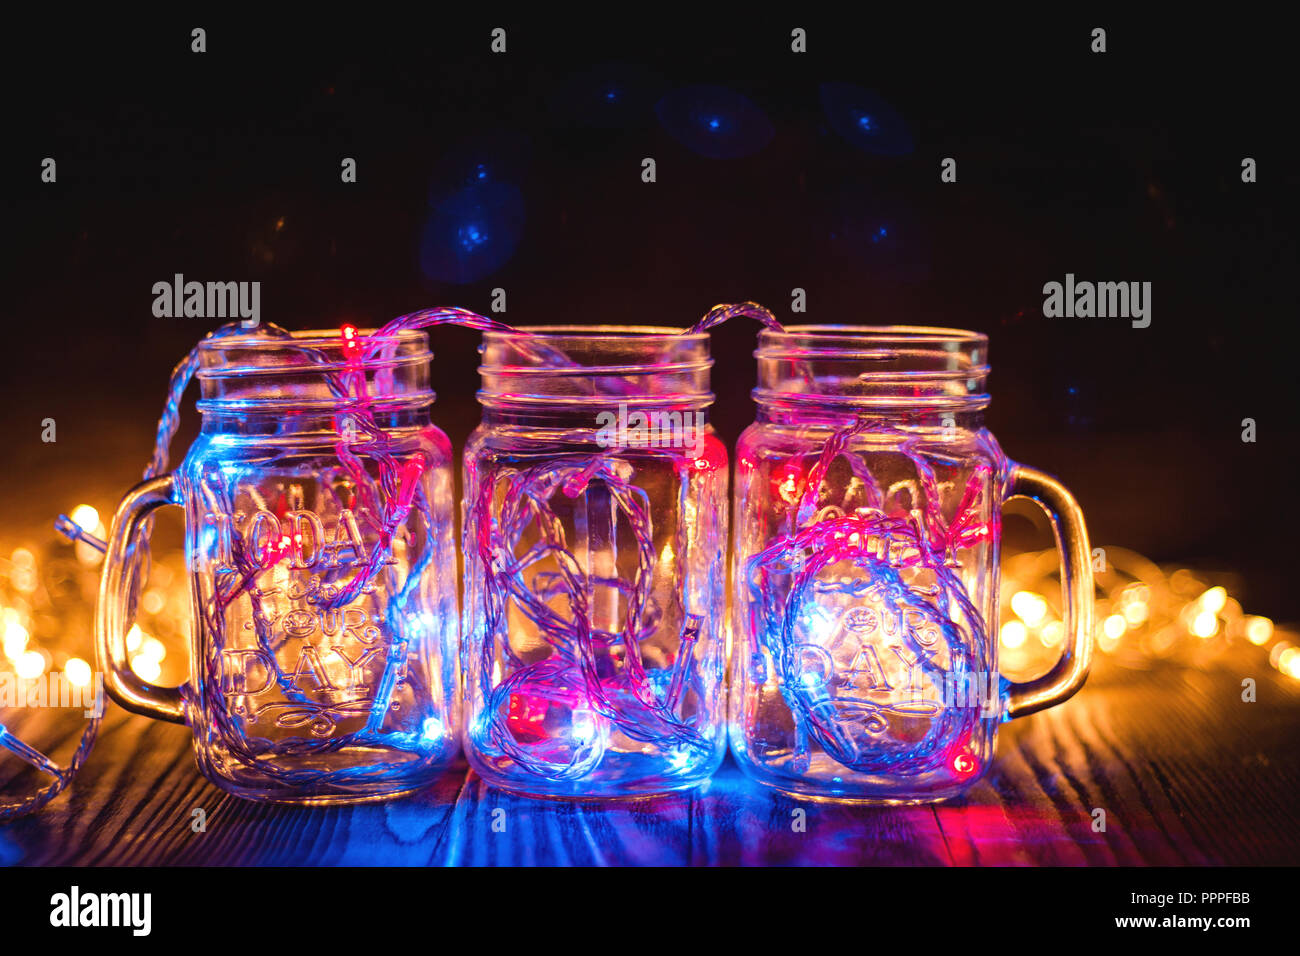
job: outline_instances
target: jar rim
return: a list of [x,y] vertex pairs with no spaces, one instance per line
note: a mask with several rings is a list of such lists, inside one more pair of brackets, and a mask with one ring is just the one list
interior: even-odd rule
[[794,338],[805,338],[848,339],[873,344],[882,344],[887,342],[936,344],[950,341],[975,345],[987,345],[988,335],[974,331],[949,327],[904,325],[807,324],[785,326],[783,332],[765,328],[759,331],[759,342],[787,343]]
[[485,339],[508,341],[536,336],[541,332],[543,337],[566,337],[587,340],[659,340],[668,339],[699,340],[709,338],[707,331],[692,333],[685,329],[663,326],[617,325],[544,324],[540,325],[515,326],[512,331],[489,330],[482,333]]
[[[260,335],[253,329],[247,334],[237,334],[205,339],[198,344],[201,351],[247,350],[263,350],[270,351],[284,348],[288,345],[295,347],[327,348],[339,346],[342,334],[340,329],[313,329],[309,330],[289,330],[288,337]],[[379,336],[377,328],[356,328],[356,334],[370,342],[388,344],[410,343],[419,341],[428,342],[427,333],[422,330],[402,330],[396,333]]]
[[991,370],[987,361],[988,337],[982,333],[952,328],[905,325],[877,326],[826,324],[791,326],[782,331],[762,330],[754,355],[758,361],[758,385],[751,393],[759,406],[836,407],[901,411],[911,409],[979,411],[989,403],[985,386]]

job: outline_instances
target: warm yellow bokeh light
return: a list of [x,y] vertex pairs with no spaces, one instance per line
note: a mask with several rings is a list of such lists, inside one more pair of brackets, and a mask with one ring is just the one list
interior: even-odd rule
[[1204,610],[1216,615],[1223,610],[1227,600],[1227,593],[1224,587],[1217,586],[1207,590],[1198,600],[1200,607]]
[[1218,629],[1218,620],[1214,612],[1206,610],[1197,614],[1191,625],[1191,631],[1196,637],[1207,638],[1214,636]]
[[166,655],[166,650],[163,644],[155,638],[150,636],[145,636],[139,650],[139,656],[159,663],[165,659]]
[[1259,646],[1266,644],[1273,634],[1273,623],[1269,618],[1260,616],[1248,617],[1245,624],[1245,635],[1252,644]]
[[1040,634],[1040,638],[1044,646],[1049,647],[1054,647],[1060,644],[1063,640],[1065,631],[1064,624],[1059,621],[1053,621],[1045,625]]
[[1000,632],[1000,641],[1003,646],[1012,649],[1019,648],[1025,643],[1027,632],[1025,625],[1019,621],[1009,621],[1002,625]]
[[1127,602],[1148,603],[1151,597],[1151,591],[1150,587],[1144,584],[1139,583],[1127,586],[1121,596],[1121,601]]
[[1011,600],[1012,609],[1024,622],[1029,627],[1035,627],[1041,624],[1047,613],[1047,602],[1042,596],[1030,591],[1018,591],[1013,596]]
[[1136,600],[1125,605],[1123,611],[1123,615],[1129,626],[1136,627],[1141,626],[1147,619],[1149,613],[1148,606],[1144,601]]
[[1300,648],[1288,647],[1278,657],[1277,666],[1280,671],[1288,676],[1295,678],[1300,678]]
[[161,673],[160,663],[154,659],[140,654],[131,658],[131,666],[133,671],[144,680],[152,682],[158,679]]
[[14,663],[15,672],[21,679],[34,679],[41,676],[45,669],[46,664],[44,656],[40,652],[33,650],[29,650],[19,656]]
[[27,647],[29,636],[27,629],[15,619],[11,618],[5,622],[3,636],[3,651],[5,656],[11,660],[16,660],[23,654]]
[[154,588],[146,591],[142,596],[141,605],[144,610],[149,614],[156,615],[162,611],[166,603],[165,596],[161,590]]
[[92,669],[87,662],[79,658],[70,658],[64,666],[64,674],[69,683],[77,687],[84,687],[90,683],[92,676]]
[[1117,641],[1123,636],[1127,628],[1125,617],[1116,613],[1106,618],[1102,626],[1104,635],[1112,641]]
[[129,631],[127,637],[127,648],[129,652],[135,652],[139,650],[144,639],[144,635],[138,625],[133,625]]
[[75,507],[70,515],[71,520],[84,531],[94,533],[100,524],[100,517],[97,509],[87,504],[82,504]]

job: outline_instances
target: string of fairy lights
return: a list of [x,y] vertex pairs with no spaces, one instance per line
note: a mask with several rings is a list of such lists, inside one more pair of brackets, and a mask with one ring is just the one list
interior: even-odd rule
[[[1186,568],[1162,567],[1127,549],[1108,545],[1094,572],[1097,585],[1096,641],[1099,651],[1122,665],[1183,658],[1237,644],[1250,645],[1278,673],[1300,683],[1300,634],[1261,615],[1247,613],[1226,586],[1211,583],[1211,577]],[[103,554],[82,542],[71,543],[51,535],[43,547],[26,543],[0,556],[0,683],[8,681],[10,693],[0,698],[0,723],[14,717],[39,679],[57,672],[73,687],[89,687],[95,678],[89,618]],[[1047,669],[1065,637],[1060,612],[1056,554],[1052,549],[1005,556],[1001,590],[1000,661],[1004,672],[1017,678]],[[133,671],[147,681],[179,682],[185,674],[183,655],[170,653],[183,645],[189,629],[189,592],[183,554],[178,551],[155,555],[149,585],[140,596],[139,619],[127,637]],[[98,509],[83,503],[70,512],[71,519],[87,533],[102,537],[106,530]]]
[[[69,688],[85,689],[99,684],[90,656],[89,623],[93,609],[105,527],[97,507],[83,503],[70,511],[71,541],[47,539],[41,544],[25,543],[0,556],[0,745],[41,769],[44,758],[5,728],[29,708],[60,706],[59,695],[50,691],[52,677]],[[1095,552],[1094,574],[1097,588],[1096,641],[1100,651],[1122,665],[1141,667],[1159,659],[1178,659],[1195,666],[1206,656],[1238,643],[1259,648],[1268,665],[1289,679],[1300,680],[1300,638],[1291,630],[1276,627],[1268,617],[1246,613],[1224,584],[1186,568],[1163,568],[1130,550],[1109,546]],[[1010,678],[1021,681],[1048,671],[1064,639],[1056,551],[1046,550],[1007,556],[1003,566],[999,640],[1001,670]],[[155,556],[147,587],[141,592],[137,620],[127,639],[131,669],[146,682],[182,682],[185,654],[168,654],[186,643],[190,622],[188,577],[180,550]],[[433,310],[396,319],[386,329],[423,328],[446,320],[490,330],[498,324],[459,310]],[[751,303],[715,308],[690,331],[702,331],[735,315],[749,315],[767,323],[770,313]],[[7,789],[19,777],[0,765],[0,785]],[[43,769],[57,777],[65,772],[47,759]]]
[[[413,506],[424,509],[427,526],[431,520],[417,480],[426,464],[421,457],[397,464],[389,453],[387,436],[370,421],[370,405],[363,368],[366,362],[391,347],[398,333],[449,323],[486,331],[514,332],[506,325],[463,309],[441,308],[411,313],[394,319],[372,337],[362,336],[354,326],[344,325],[339,332],[346,368],[342,374],[325,376],[335,394],[347,399],[353,423],[366,429],[367,451],[378,463],[384,493],[374,486],[351,450],[354,440],[341,425],[335,452],[363,492],[372,512],[382,516],[379,539],[360,573],[339,589],[332,607],[348,603],[384,564],[393,544],[395,529]],[[5,608],[4,650],[20,686],[11,690],[13,707],[35,701],[51,702],[42,682],[47,673],[58,678],[64,694],[55,693],[53,703],[64,702],[68,685],[84,690],[96,675],[83,658],[73,656],[57,663],[49,652],[31,644],[31,602],[21,598]],[[98,699],[72,762],[63,767],[0,723],[0,749],[8,750],[53,779],[45,787],[15,803],[0,801],[0,821],[38,808],[67,786],[93,745],[101,716]],[[211,599],[203,604],[204,627],[220,648],[225,625],[225,609],[246,590],[257,607],[251,586],[258,575],[281,562],[290,540],[283,536],[280,545],[257,555],[239,545],[231,550],[242,564],[231,586],[214,588]],[[179,424],[182,396],[200,364],[200,346],[192,350],[173,371],[146,479],[166,472],[171,442]],[[69,517],[61,516],[55,526],[72,542],[82,565],[99,564],[96,553],[104,549],[104,532],[97,509],[84,504]],[[149,684],[160,678],[167,648],[156,638],[145,634],[138,624],[129,633],[127,645],[132,670]],[[755,303],[716,306],[687,332],[700,333],[734,316],[750,315],[770,327],[781,328],[770,312]],[[35,592],[39,582],[31,552],[20,548],[9,579]],[[351,741],[351,736],[326,742],[287,740],[274,747],[292,753],[323,747],[335,749]],[[360,741],[376,734],[388,708],[385,695],[378,696]],[[413,568],[401,595],[389,608],[391,619],[421,575]],[[135,542],[136,553],[147,555],[152,525],[148,520]],[[290,333],[269,324],[257,333],[291,345]],[[391,673],[400,666],[402,654],[390,653],[382,687],[392,687]],[[332,369],[328,357],[311,348],[297,348],[304,358]],[[235,756],[252,767],[267,764],[241,744]],[[319,772],[276,772],[289,784],[320,776]],[[210,333],[209,339],[240,333],[237,322]],[[50,615],[69,605],[44,594]],[[351,771],[337,771],[326,779],[353,780]],[[145,592],[143,606],[159,603],[155,592]],[[565,355],[544,356],[561,364],[569,364]],[[28,683],[35,687],[40,697],[30,697]],[[228,728],[230,738],[240,738],[236,728]],[[219,699],[213,712],[222,712]],[[167,575],[182,581],[186,575]],[[400,631],[398,622],[387,622]]]

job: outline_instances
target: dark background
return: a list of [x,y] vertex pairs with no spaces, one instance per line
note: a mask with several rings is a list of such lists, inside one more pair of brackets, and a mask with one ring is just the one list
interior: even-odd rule
[[[378,324],[413,308],[455,304],[486,313],[494,286],[507,289],[509,323],[594,322],[688,325],[715,303],[756,298],[785,321],[930,324],[976,329],[990,334],[993,402],[987,421],[1011,457],[1060,475],[1085,506],[1095,544],[1130,546],[1156,559],[1240,572],[1248,611],[1296,619],[1295,377],[1294,75],[1284,29],[1253,14],[1249,22],[1141,23],[1119,15],[955,20],[937,11],[893,22],[868,13],[742,12],[728,19],[629,5],[541,18],[447,12],[378,16],[368,23],[349,10],[290,23],[193,15],[92,21],[64,14],[10,28],[5,51],[3,439],[6,468],[0,522],[10,535],[48,537],[53,514],[88,500],[106,513],[145,466],[170,367],[217,321],[152,317],[153,284],[181,272],[190,280],[262,281],[262,320],[295,329]],[[503,264],[472,282],[434,281],[421,271],[421,236],[438,200],[465,185],[479,166],[522,197],[517,244],[507,221],[492,223],[485,244]],[[749,98],[776,130],[763,150],[739,160],[699,157],[665,130],[653,108],[663,95],[696,83],[722,84]],[[829,80],[875,89],[905,119],[915,145],[909,156],[872,155],[832,130],[817,92]],[[1080,279],[1153,282],[1153,324],[1141,330],[1124,319],[1044,319],[1042,286],[1070,272]],[[434,330],[436,421],[459,447],[476,421],[476,332]],[[737,322],[714,333],[715,426],[730,443],[752,418],[754,325]],[[1089,53],[1091,27],[1108,28],[1108,53]],[[790,29],[808,30],[809,53],[790,53]],[[208,53],[190,53],[191,27],[207,28]],[[957,158],[958,183],[940,183],[940,159]],[[807,290],[808,314],[789,314],[792,288]],[[489,53],[494,26],[508,29],[508,53]],[[358,183],[340,183],[342,157],[357,158]],[[1242,157],[1257,159],[1259,183],[1240,182]],[[40,182],[42,157],[57,158],[58,183]],[[58,443],[39,441],[43,418],[57,419]],[[1242,418],[1257,419],[1258,443],[1241,442]],[[656,158],[658,182],[641,182],[642,158]],[[192,408],[174,450],[178,459],[194,428]]]

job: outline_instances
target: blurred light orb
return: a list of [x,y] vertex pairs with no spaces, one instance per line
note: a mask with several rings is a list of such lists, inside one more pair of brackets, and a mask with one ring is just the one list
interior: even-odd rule
[[500,129],[488,131],[449,146],[440,151],[430,175],[426,201],[432,210],[466,188],[494,183],[517,183],[523,180],[531,155],[531,144],[527,136],[514,130]]
[[422,273],[431,280],[459,284],[475,282],[497,271],[512,257],[523,233],[524,201],[519,189],[510,184],[490,180],[457,191],[437,204],[423,229],[419,247],[419,262]]
[[711,85],[695,85],[674,90],[661,98],[655,107],[655,112],[665,130],[679,143],[696,154],[713,159],[736,159],[751,156],[763,150],[775,136],[775,128],[764,112],[744,95],[724,87]]
[[1223,610],[1227,600],[1227,594],[1226,589],[1220,586],[1216,586],[1207,590],[1199,599],[1200,606],[1206,611],[1216,615]]
[[94,534],[100,523],[100,517],[97,509],[87,504],[80,504],[74,508],[70,516],[71,520],[84,531]]
[[1274,628],[1273,623],[1269,618],[1260,616],[1250,616],[1245,623],[1245,634],[1248,641],[1258,646],[1266,644],[1273,634]]
[[1027,629],[1021,621],[1008,621],[1000,628],[1000,641],[1003,646],[1010,649],[1020,648],[1025,643],[1027,636]]
[[1210,638],[1218,632],[1218,620],[1215,612],[1204,610],[1196,614],[1190,628],[1192,634],[1203,639]]
[[22,679],[34,679],[40,677],[46,666],[45,657],[37,650],[28,650],[21,654],[14,663],[14,668],[18,677]]
[[166,656],[166,648],[160,641],[155,638],[147,635],[140,647],[138,656],[160,662],[164,660]]
[[477,224],[470,223],[458,230],[458,239],[462,248],[467,251],[471,251],[487,242],[489,238],[485,232],[481,230]]
[[64,666],[64,673],[69,683],[77,687],[85,687],[90,683],[92,676],[92,669],[87,662],[79,658],[70,658]]
[[819,91],[823,111],[832,129],[851,145],[868,153],[891,156],[906,156],[914,151],[913,137],[905,121],[877,92],[853,84],[834,82],[822,84]]
[[158,660],[139,654],[131,658],[131,667],[135,674],[144,680],[149,682],[156,681],[161,673],[161,666]]
[[1276,665],[1279,671],[1293,678],[1300,678],[1300,648],[1288,647],[1280,654]]
[[3,637],[3,650],[6,657],[12,661],[19,659],[26,650],[29,639],[29,633],[25,627],[15,619],[11,618],[5,622]]
[[1107,617],[1103,623],[1103,631],[1106,637],[1113,641],[1119,640],[1124,634],[1127,628],[1127,621],[1122,615],[1114,614]]
[[1025,623],[1029,627],[1037,627],[1045,618],[1047,611],[1047,602],[1043,597],[1033,592],[1021,590],[1015,593],[1011,600],[1012,609]]
[[141,600],[141,605],[146,612],[152,615],[157,615],[162,611],[166,603],[166,598],[164,593],[159,589],[155,588],[151,588],[144,593]]
[[651,119],[653,104],[663,86],[663,82],[643,66],[606,62],[572,74],[556,88],[549,98],[548,107],[552,120],[561,127],[592,130],[615,130],[642,127]]
[[1137,627],[1143,624],[1146,620],[1148,616],[1148,607],[1146,603],[1141,601],[1132,601],[1125,605],[1122,613],[1128,624],[1133,627]]

